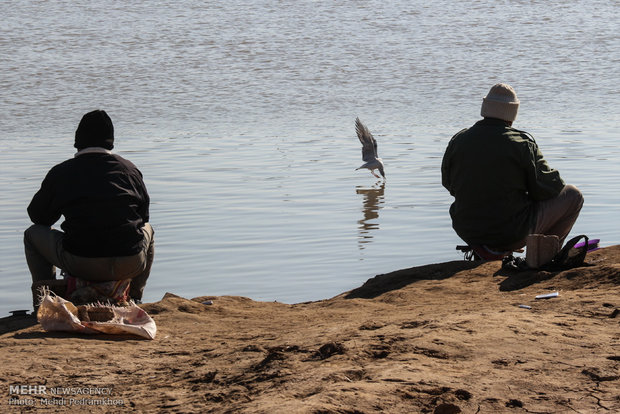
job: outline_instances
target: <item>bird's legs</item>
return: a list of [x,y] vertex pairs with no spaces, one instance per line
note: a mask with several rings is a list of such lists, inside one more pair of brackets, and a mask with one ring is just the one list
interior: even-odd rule
[[382,178],[379,176],[375,173],[373,172],[375,171],[370,170],[371,173],[377,178]]

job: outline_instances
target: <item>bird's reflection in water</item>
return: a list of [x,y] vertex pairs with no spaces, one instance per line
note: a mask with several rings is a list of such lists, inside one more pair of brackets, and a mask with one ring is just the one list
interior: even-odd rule
[[363,218],[358,221],[358,226],[359,234],[358,238],[360,250],[363,250],[365,244],[371,242],[373,237],[372,231],[379,229],[379,224],[376,220],[379,216],[379,212],[384,202],[385,181],[381,181],[369,188],[362,187],[360,186],[356,187],[356,193],[363,196]]

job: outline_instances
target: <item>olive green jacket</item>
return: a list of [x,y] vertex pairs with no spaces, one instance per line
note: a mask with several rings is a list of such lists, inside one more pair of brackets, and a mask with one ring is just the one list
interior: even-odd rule
[[533,138],[529,134],[510,127],[502,120],[487,118],[459,132],[451,139],[445,152],[442,164],[442,184],[455,199],[450,209],[453,227],[458,235],[469,244],[482,244],[493,247],[509,246],[525,238],[535,224],[536,214],[535,202],[552,198],[558,195],[565,185],[558,171],[549,167]]

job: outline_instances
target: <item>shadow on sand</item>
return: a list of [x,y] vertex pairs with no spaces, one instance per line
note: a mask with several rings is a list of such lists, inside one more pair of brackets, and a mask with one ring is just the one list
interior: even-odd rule
[[441,280],[449,278],[462,271],[472,269],[477,267],[484,263],[480,261],[454,261],[444,263],[428,265],[399,270],[385,274],[378,275],[364,283],[363,285],[343,295],[344,299],[352,299],[357,298],[370,299],[375,298],[385,293],[400,289],[410,284],[423,280]]
[[41,330],[42,331],[30,332],[24,332],[16,333],[13,337],[16,339],[35,339],[50,338],[63,339],[61,338],[73,339],[77,338],[87,340],[110,341],[124,341],[131,340],[142,341],[148,339],[137,336],[126,334],[121,335],[117,334],[90,334],[75,332],[65,332],[53,331],[49,332]]
[[35,325],[38,323],[35,315],[27,315],[11,316],[0,318],[0,335],[16,331],[30,327]]

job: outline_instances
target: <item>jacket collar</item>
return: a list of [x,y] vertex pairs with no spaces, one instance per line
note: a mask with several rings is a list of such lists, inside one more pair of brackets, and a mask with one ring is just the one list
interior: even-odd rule
[[484,118],[476,123],[483,125],[506,126],[509,127],[509,123],[501,119],[493,118]]
[[92,153],[101,154],[105,154],[109,155],[113,152],[109,150],[101,147],[87,147],[75,153],[74,157],[77,157],[81,155],[88,154],[94,154]]

